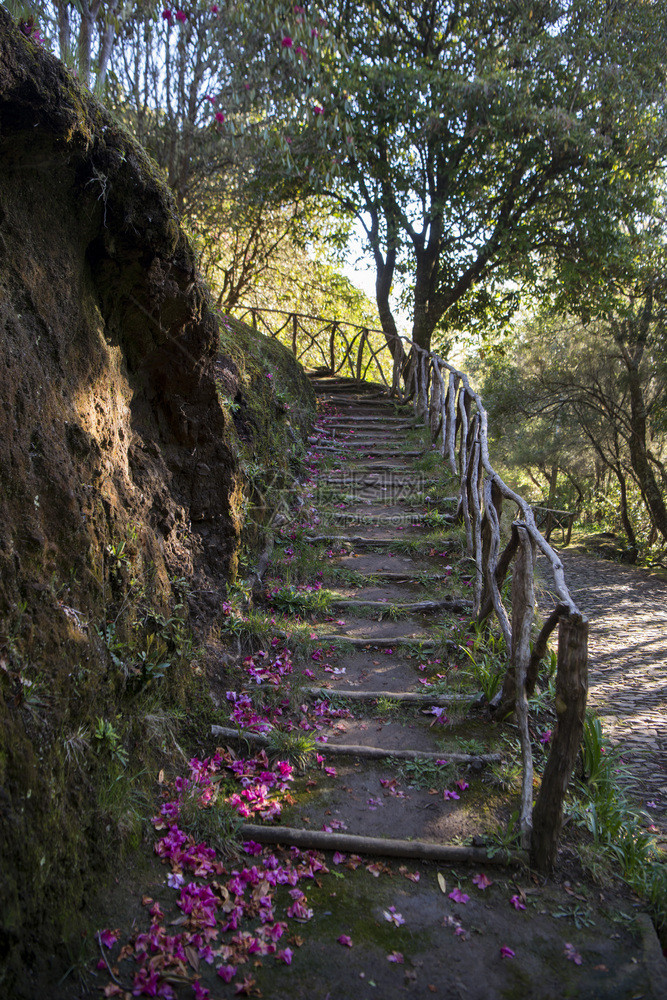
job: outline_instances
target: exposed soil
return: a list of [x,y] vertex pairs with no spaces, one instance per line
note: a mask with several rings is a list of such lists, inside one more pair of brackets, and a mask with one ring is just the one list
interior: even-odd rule
[[[661,969],[656,936],[633,922],[642,904],[620,884],[597,885],[580,869],[573,851],[564,844],[556,876],[548,881],[523,866],[499,865],[500,855],[490,858],[488,866],[460,867],[326,854],[327,874],[322,873],[306,891],[312,913],[288,939],[295,952],[289,969],[268,959],[256,961],[248,988],[274,1000],[285,997],[325,998],[432,996],[489,1000],[501,997],[544,998],[579,997],[619,999],[659,997]],[[486,751],[504,750],[503,738],[512,733],[457,704],[447,709],[448,723],[431,710],[352,702],[352,718],[344,713],[318,725],[323,762],[330,770],[313,778],[311,770],[295,784],[292,804],[285,807],[280,822],[302,829],[440,843],[486,843],[494,830],[503,829],[517,798],[488,781],[486,766],[445,764],[448,752],[461,751],[461,738]],[[429,690],[423,683],[446,677],[456,686],[454,664],[430,653],[415,656],[407,642],[416,629],[416,618],[354,617],[341,610],[341,616],[321,614],[312,634],[348,631],[369,640],[364,650],[317,649],[307,668],[311,683],[376,691]],[[397,569],[420,582],[420,596],[429,591],[423,572],[442,570],[445,559],[413,559],[408,555],[365,552],[325,559],[318,574],[323,586],[333,586],[332,574],[345,565],[362,575]],[[400,602],[414,598],[415,589],[354,577],[358,587],[346,584],[345,593]],[[394,751],[437,750],[443,763],[427,772],[405,768],[389,757]],[[380,746],[390,755],[385,762],[326,756],[326,744]],[[368,511],[378,518],[378,537],[400,546],[401,532],[389,516],[397,507],[385,504]],[[216,983],[207,969],[200,969],[201,981],[216,996],[230,996],[231,988]],[[418,629],[425,634],[451,620],[446,615],[434,622],[423,616]],[[470,593],[458,571],[449,586],[454,596]],[[381,640],[396,646],[390,655],[374,644]],[[323,503],[316,510],[321,523],[326,522],[327,510]],[[351,537],[355,528],[339,528],[336,535]],[[457,548],[443,539],[442,552],[451,553]]]

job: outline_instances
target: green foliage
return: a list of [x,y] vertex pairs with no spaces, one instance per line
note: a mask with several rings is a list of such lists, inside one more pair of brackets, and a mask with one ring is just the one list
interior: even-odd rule
[[445,787],[456,776],[456,768],[450,764],[439,764],[432,760],[427,759],[421,760],[392,760],[392,766],[396,768],[396,772],[400,780],[413,787],[423,789],[430,789],[434,787],[439,790]]
[[267,754],[272,761],[279,760],[286,761],[301,770],[305,769],[314,758],[317,752],[317,745],[313,737],[295,730],[290,731],[273,728],[268,735]]
[[325,612],[331,605],[331,592],[322,589],[313,591],[297,590],[296,586],[287,586],[271,592],[269,596],[270,603],[276,610],[289,615],[293,615],[297,613],[306,613]]
[[600,720],[587,712],[582,742],[583,777],[569,806],[569,812],[574,821],[589,832],[598,848],[603,852],[632,888],[645,897],[659,926],[667,927],[667,906],[664,891],[667,884],[664,862],[657,854],[654,840],[647,828],[650,822],[649,817],[631,803],[627,790],[629,776],[621,764],[619,752],[610,747],[604,736]]
[[214,781],[212,797],[206,802],[202,802],[201,791],[197,786],[192,786],[181,795],[179,805],[179,825],[199,842],[203,842],[217,850],[222,856],[237,857],[240,836],[241,819],[236,811],[224,801],[225,790],[222,782]]
[[109,756],[124,768],[127,764],[128,760],[128,754],[122,744],[121,737],[110,720],[99,717],[93,735],[93,739],[98,741],[96,745],[98,752],[107,754]]
[[635,254],[642,248],[647,256],[634,256],[626,246],[627,260],[609,263],[609,286],[615,289],[615,301],[606,301],[603,295],[570,301],[571,308],[597,313],[585,319],[543,308],[527,318],[494,351],[481,347],[477,363],[494,438],[494,459],[507,464],[515,477],[519,471],[532,482],[535,501],[558,509],[579,510],[583,521],[626,533],[628,558],[647,556],[658,539],[667,542],[667,496],[664,483],[665,437],[659,432],[667,398],[667,362],[664,333],[667,316],[662,288],[664,248],[655,232],[657,221],[633,244]]
[[[288,51],[283,62],[294,78],[294,99],[269,111],[275,145],[264,175],[329,193],[361,221],[380,279],[379,307],[386,333],[391,327],[388,293],[395,275],[408,279],[415,340],[428,346],[432,330],[488,325],[489,317],[506,317],[516,305],[516,292],[505,281],[539,284],[538,260],[549,260],[549,280],[570,288],[584,270],[589,281],[598,275],[601,255],[611,252],[618,234],[614,221],[626,218],[632,205],[644,205],[652,168],[660,162],[665,139],[665,117],[654,110],[662,105],[664,70],[660,44],[665,16],[664,5],[627,4],[610,19],[596,3],[583,2],[567,7],[519,2],[508,9],[489,0],[459,16],[445,4],[400,2],[387,8],[370,1],[352,6],[331,2],[313,55],[303,65]],[[308,20],[286,17],[282,31],[296,37]],[[591,60],[591,47],[606,57]],[[646,168],[635,173],[639,159]]]
[[481,689],[486,700],[490,702],[500,688],[509,662],[509,658],[502,635],[492,632],[487,622],[482,623],[472,620],[466,627],[464,635],[472,630],[473,635],[463,643],[458,644],[459,650],[466,655],[471,665],[471,674],[475,684]]

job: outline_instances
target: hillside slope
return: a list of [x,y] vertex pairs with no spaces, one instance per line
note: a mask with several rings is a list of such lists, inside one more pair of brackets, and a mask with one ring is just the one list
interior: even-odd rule
[[[83,92],[61,64],[23,36],[0,7],[0,857],[0,983],[25,982],[13,995],[31,995],[24,978],[73,931],[96,866],[109,865],[109,848],[137,837],[135,816],[125,797],[118,806],[117,788],[139,788],[138,774],[150,767],[150,735],[144,718],[183,707],[208,667],[206,643],[228,580],[236,573],[246,511],[252,500],[242,455],[270,456],[287,476],[306,426],[313,397],[299,368],[278,345],[255,342],[246,364],[231,325],[221,334],[170,195],[146,155],[99,104]],[[280,366],[287,397],[296,400],[291,416],[263,368]]]

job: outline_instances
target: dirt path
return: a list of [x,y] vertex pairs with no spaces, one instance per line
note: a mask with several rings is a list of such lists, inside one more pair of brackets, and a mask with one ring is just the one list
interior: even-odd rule
[[623,749],[624,758],[637,782],[641,804],[648,808],[655,824],[662,832],[662,838],[667,840],[667,583],[656,578],[647,571],[564,549],[561,554],[569,587],[578,605],[591,620],[589,643],[590,667],[589,705],[599,714],[606,734]]
[[[285,524],[254,608],[258,630],[243,644],[244,606],[225,605],[221,622],[241,654],[221,670],[220,717],[184,776],[164,782],[154,853],[140,879],[123,880],[112,894],[102,961],[95,987],[107,996],[161,996],[168,1000],[221,1000],[240,995],[276,1000],[360,1000],[439,997],[445,1000],[562,1000],[664,1000],[665,967],[651,922],[622,882],[592,883],[571,847],[562,852],[556,877],[546,880],[499,849],[518,801],[516,735],[472,708],[480,689],[467,670],[463,643],[477,652],[470,624],[470,563],[461,557],[461,531],[448,520],[451,504],[437,464],[411,453],[429,451],[411,419],[397,419],[392,402],[354,394],[348,385],[318,384],[323,406],[308,461],[311,474],[290,522]],[[243,819],[241,853],[231,860],[216,853],[215,800],[219,791]],[[297,771],[295,751],[300,747],[310,761]],[[539,738],[544,719],[535,731],[535,755],[546,753]],[[373,845],[348,842],[351,837],[376,839]]]

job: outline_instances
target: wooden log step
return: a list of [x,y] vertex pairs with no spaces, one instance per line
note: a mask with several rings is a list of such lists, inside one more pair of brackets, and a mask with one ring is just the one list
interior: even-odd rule
[[347,407],[354,408],[386,410],[394,415],[401,415],[396,413],[397,407],[389,397],[374,393],[360,394],[350,394],[349,389],[347,391],[327,389],[318,393],[318,399],[325,401],[330,400],[337,405],[343,404]]
[[380,383],[367,382],[364,380],[358,380],[354,378],[344,378],[320,376],[309,376],[314,388],[322,391],[331,390],[349,393],[360,393],[388,397],[388,391],[386,387]]
[[[474,765],[480,767],[490,763],[497,763],[501,761],[501,754],[486,754],[472,755],[446,751],[435,752],[407,749],[390,749],[362,745],[321,743],[317,745],[317,751],[326,756],[350,756],[368,759],[380,759],[393,758],[403,760],[445,760],[449,763]],[[228,739],[238,739],[266,747],[271,743],[267,735],[215,725],[211,725],[211,735]]]
[[329,688],[313,686],[299,688],[299,691],[314,697],[339,697],[358,702],[375,701],[381,698],[396,702],[409,704],[445,706],[453,704],[472,705],[479,701],[480,695],[471,695],[454,692],[447,694],[430,694],[419,692],[394,692],[336,688]]
[[[384,423],[389,422],[395,426],[403,425],[408,426],[419,426],[413,418],[409,417],[392,416],[354,415],[350,414],[345,416],[336,416],[336,419],[325,425],[329,427],[350,424],[355,427],[360,425],[366,423],[374,427],[378,423]],[[322,426],[317,424],[316,427]]]
[[262,844],[293,846],[307,850],[338,851],[369,856],[392,857],[457,864],[512,866],[528,863],[527,851],[499,851],[487,852],[486,848],[462,845],[442,844],[420,841],[367,837],[344,833],[303,829],[281,826],[273,826],[245,823],[239,828],[242,838]]
[[[375,578],[389,581],[404,582],[418,584],[423,583],[423,576],[427,575],[429,581],[445,581],[450,579],[450,576],[446,574],[432,574],[427,571],[416,576],[398,571],[380,571],[367,574],[369,579]],[[472,601],[460,600],[460,604],[463,611],[468,611],[472,609],[473,605]]]
[[405,603],[388,602],[358,599],[336,599],[331,602],[331,606],[340,609],[368,608],[379,611],[388,611],[392,609],[405,613],[433,613],[443,610],[458,612],[464,610],[461,602],[454,599],[430,600]]
[[[341,511],[335,511],[335,520],[339,521],[368,522],[376,522],[378,518],[386,518],[385,514],[374,514],[370,508],[367,512],[361,513],[348,513]],[[407,511],[405,516],[409,516],[415,527],[429,515],[413,511]],[[440,516],[441,521],[447,523],[456,523],[456,516],[441,513]]]
[[409,465],[401,465],[385,463],[379,464],[373,467],[354,466],[348,462],[345,467],[321,472],[320,481],[333,479],[363,481],[371,479],[377,480],[378,476],[384,476],[391,472],[390,480],[395,481],[403,481],[411,484],[422,483],[427,487],[434,481],[425,482],[422,476],[418,473],[411,472]]
[[[369,546],[390,547],[396,545],[401,539],[397,537],[391,538],[377,538],[354,535],[349,536],[324,534],[315,536],[307,536],[302,540],[307,544],[324,543],[333,545],[338,544],[348,544],[354,547],[364,547]],[[444,579],[444,576],[435,576],[429,576],[429,579]],[[403,574],[399,574],[401,578],[404,578]],[[357,515],[352,516],[357,520]],[[336,513],[336,519],[340,515]]]
[[[351,445],[355,445],[363,447],[378,444],[384,444],[395,448],[397,439],[396,431],[379,428],[375,431],[365,431],[357,433],[344,433],[354,430],[351,428],[332,428],[333,433],[327,435],[327,439],[330,444],[339,441],[347,446]],[[400,432],[406,428],[398,428]],[[324,434],[324,429],[319,432]]]
[[[410,644],[418,644],[422,650],[429,650],[441,647],[443,643],[430,639],[412,636],[378,637],[368,637],[348,636],[344,634],[322,634],[317,637],[318,643],[346,643],[357,649],[362,649],[375,647],[379,649]],[[443,644],[449,649],[455,650],[459,647],[453,642],[447,641]]]
[[[349,454],[353,450],[348,446],[357,442],[347,442],[343,445],[339,446],[325,445],[318,444],[315,439],[308,439],[312,446],[311,451],[321,451],[330,452],[338,454]],[[381,457],[384,455],[396,455],[396,448],[381,449],[369,444],[370,445],[364,445],[359,450],[363,450],[370,449],[369,453],[373,457]],[[416,458],[424,455],[424,451],[412,450],[400,451],[400,458]],[[419,471],[414,473],[419,476]]]

